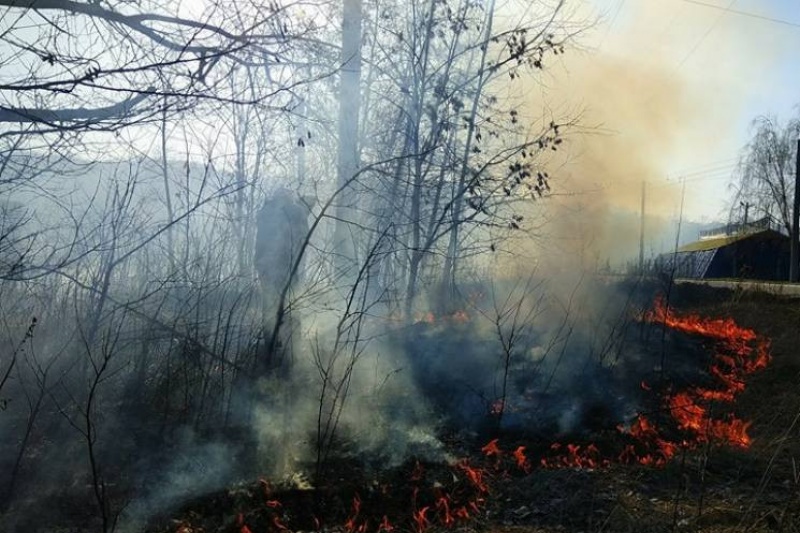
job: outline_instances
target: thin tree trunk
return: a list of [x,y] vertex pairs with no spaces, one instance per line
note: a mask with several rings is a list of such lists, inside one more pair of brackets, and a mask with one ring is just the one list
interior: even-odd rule
[[167,149],[167,135],[166,130],[167,116],[166,105],[163,111],[161,123],[161,162],[163,178],[165,199],[165,203],[167,211],[167,221],[168,227],[166,232],[167,244],[167,252],[171,276],[175,273],[175,263],[174,242],[172,224],[174,217],[169,177]]
[[[488,76],[486,72],[486,59],[488,51],[488,42],[492,34],[493,18],[495,6],[495,0],[490,0],[489,4],[486,9],[486,21],[484,25],[485,29],[480,64],[478,83],[472,103],[466,139],[458,184],[458,188],[454,191],[455,195],[462,195],[466,184],[469,167],[469,159],[474,139],[476,117],[481,95]],[[455,280],[459,253],[460,223],[463,210],[463,201],[456,201],[453,206],[452,213],[452,227],[442,275],[442,297],[450,296]]]
[[[359,167],[358,142],[360,107],[362,9],[362,0],[343,0],[342,48],[339,98],[337,183],[339,187],[347,184],[356,173]],[[356,215],[353,208],[355,204],[354,191],[351,187],[350,192],[340,195],[336,215],[337,220],[334,231],[335,249],[339,260],[340,270],[345,271],[351,267],[356,258],[356,250],[348,221],[353,221]]]

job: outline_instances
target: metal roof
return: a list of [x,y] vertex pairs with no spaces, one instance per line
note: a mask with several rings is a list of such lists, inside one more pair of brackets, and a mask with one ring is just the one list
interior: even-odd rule
[[676,250],[679,252],[697,252],[718,249],[739,241],[756,236],[762,236],[770,233],[779,235],[783,234],[768,229],[763,231],[743,233],[735,235],[728,236],[697,241],[685,245]]

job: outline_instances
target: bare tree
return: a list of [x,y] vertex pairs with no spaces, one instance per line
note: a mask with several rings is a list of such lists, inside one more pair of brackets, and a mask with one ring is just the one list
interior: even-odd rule
[[[249,12],[250,24],[244,29],[235,28],[235,17],[244,7],[235,2],[213,5],[193,18],[187,18],[170,9],[173,4],[150,1],[138,4],[134,10],[126,2],[82,3],[73,1],[5,0],[0,3],[7,15],[15,21],[3,35],[3,45],[13,52],[3,64],[19,74],[0,85],[0,90],[10,103],[0,107],[0,122],[31,125],[31,129],[20,128],[16,134],[65,130],[115,129],[157,112],[164,98],[170,107],[187,105],[185,98],[237,100],[241,94],[226,91],[223,81],[234,65],[254,63],[264,65],[280,61],[280,49],[290,38],[281,25],[282,9],[274,3]],[[147,98],[156,94],[158,99]]]
[[[359,117],[361,109],[362,15],[362,0],[343,0],[342,27],[341,71],[339,78],[338,143],[337,182],[339,186],[349,182],[359,169]],[[347,264],[355,260],[355,251],[353,230],[348,223],[358,221],[353,219],[354,195],[348,192],[339,199],[335,240],[343,259],[340,264]]]
[[740,202],[745,202],[754,208],[775,219],[787,233],[791,234],[792,220],[792,205],[794,193],[796,148],[800,121],[796,118],[783,123],[774,117],[762,116],[753,121],[753,136],[741,155],[735,183],[736,191],[732,210],[737,208]]
[[565,3],[560,1],[530,12],[532,16],[506,27],[498,26],[495,3],[450,2],[394,3],[379,6],[371,15],[379,21],[369,25],[365,39],[371,40],[368,76],[367,99],[365,139],[372,156],[386,152],[403,155],[391,173],[376,177],[371,192],[366,192],[375,227],[393,226],[391,245],[395,253],[386,254],[381,270],[392,273],[386,283],[401,285],[396,292],[408,317],[423,287],[443,286],[442,295],[448,294],[464,252],[482,239],[484,252],[492,247],[487,231],[491,228],[494,239],[503,239],[503,233],[522,229],[524,218],[513,209],[516,204],[543,196],[549,191],[549,174],[543,170],[544,154],[557,149],[568,123],[558,123],[551,117],[523,117],[516,100],[498,96],[515,83],[531,83],[551,55],[561,54],[574,32],[561,21]]

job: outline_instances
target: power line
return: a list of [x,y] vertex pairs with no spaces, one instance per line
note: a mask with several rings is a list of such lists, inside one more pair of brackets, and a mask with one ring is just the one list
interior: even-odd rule
[[684,2],[701,6],[713,9],[725,11],[725,12],[751,18],[760,20],[784,25],[797,28],[800,28],[800,24],[782,19],[767,16],[745,11],[722,7],[699,0],[680,0]]
[[626,0],[619,0],[616,6],[616,9],[613,16],[610,21],[610,22],[603,38],[597,48],[598,50],[602,48],[605,43],[623,8]]
[[[713,31],[718,26],[725,14],[731,10],[737,0],[731,0],[727,7],[728,8],[717,8],[723,11],[695,44],[692,48],[679,64],[677,69],[680,69],[699,48]],[[691,0],[683,0],[687,2]]]

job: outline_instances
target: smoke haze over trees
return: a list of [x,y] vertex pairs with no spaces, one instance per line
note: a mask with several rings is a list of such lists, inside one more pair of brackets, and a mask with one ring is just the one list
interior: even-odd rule
[[[48,530],[34,511],[47,498],[66,494],[56,517],[107,532],[124,526],[132,531],[153,514],[192,495],[256,472],[281,476],[302,470],[321,484],[331,455],[349,446],[397,462],[412,453],[444,455],[435,431],[441,418],[423,393],[429,362],[411,360],[434,344],[460,354],[466,347],[420,329],[431,320],[441,320],[482,352],[470,352],[479,389],[454,400],[479,411],[525,388],[510,370],[551,368],[546,355],[563,350],[578,321],[601,322],[607,308],[581,307],[569,298],[544,297],[535,267],[514,254],[520,241],[543,231],[536,216],[557,185],[564,149],[577,117],[553,112],[541,78],[589,24],[564,0],[520,2],[361,0],[306,2],[26,1],[0,0],[0,344],[0,431],[9,437],[0,446],[0,530]],[[618,336],[582,335],[574,342],[594,354],[618,348]],[[288,249],[285,271],[271,277],[260,259]],[[279,222],[259,226],[263,211],[284,221],[307,215],[287,232]],[[568,296],[580,282],[566,275],[551,278]],[[463,326],[464,315],[484,320],[483,326]],[[530,104],[533,88],[543,101]]]

